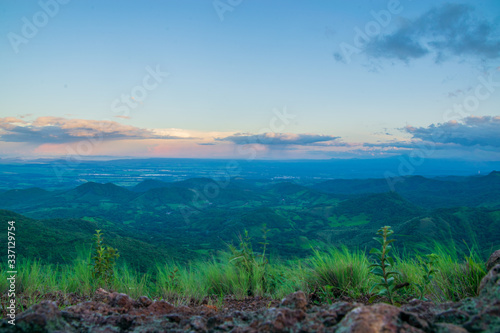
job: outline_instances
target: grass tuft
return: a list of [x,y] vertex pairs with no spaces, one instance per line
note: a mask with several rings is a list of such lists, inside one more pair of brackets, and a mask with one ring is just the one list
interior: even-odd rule
[[[307,293],[319,294],[322,302],[348,297],[354,299],[371,296],[369,292],[370,286],[377,282],[377,277],[370,273],[370,262],[365,252],[360,250],[349,250],[346,246],[322,251],[314,250],[313,256],[307,259],[282,261],[277,258],[267,258],[264,266],[261,260],[250,260],[243,265],[234,264],[234,252],[228,251],[222,252],[208,261],[198,261],[183,265],[173,262],[159,263],[147,273],[140,273],[132,267],[123,264],[113,268],[115,278],[109,286],[109,290],[128,294],[134,298],[145,295],[153,299],[165,299],[177,305],[185,305],[193,302],[199,303],[208,298],[211,303],[222,305],[227,294],[242,300],[250,295],[280,299],[293,292],[301,290]],[[472,249],[467,255],[457,253],[453,247],[436,246],[433,251],[438,259],[433,262],[434,271],[432,280],[425,281],[426,274],[424,256],[411,256],[407,253],[401,254],[394,252],[394,269],[401,273],[395,277],[394,284],[407,286],[398,291],[398,302],[423,297],[437,303],[457,300],[477,295],[478,286],[485,273],[485,264]],[[77,258],[71,264],[65,265],[44,264],[40,260],[20,259],[17,264],[18,273],[16,289],[17,297],[22,299],[20,311],[38,302],[49,294],[61,293],[65,295],[72,293],[90,299],[100,284],[93,277],[88,265],[91,261],[91,249],[79,249]],[[6,270],[2,268],[0,280],[0,287],[3,294],[0,304],[6,304],[7,279]],[[419,286],[425,286],[424,293]]]

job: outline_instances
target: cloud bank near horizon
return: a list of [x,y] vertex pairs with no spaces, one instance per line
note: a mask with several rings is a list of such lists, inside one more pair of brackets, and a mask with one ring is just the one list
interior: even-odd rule
[[267,145],[271,146],[278,145],[286,146],[291,145],[313,145],[321,142],[336,141],[341,138],[338,136],[309,134],[279,133],[267,132],[269,133],[256,134],[246,133],[238,133],[234,135],[223,138],[217,138],[216,141],[228,141],[238,145],[255,144]]
[[462,121],[450,121],[446,123],[415,128],[408,125],[405,130],[412,135],[414,139],[419,139],[423,141],[432,141],[437,143],[450,144],[454,144],[462,146],[500,147],[500,116],[485,116],[479,117],[475,116],[465,117]]
[[432,147],[433,150],[452,150],[460,149],[464,150],[479,149],[495,151],[500,147],[500,116],[470,116],[458,121],[454,120],[444,123],[432,124],[426,127],[419,127],[407,126],[401,130],[411,135],[411,140],[407,141],[400,141],[396,140],[383,143],[364,143],[362,146],[377,149],[404,149],[408,150],[415,149],[424,149],[424,147]]
[[124,125],[114,121],[102,120],[68,119],[67,118],[46,116],[37,118],[31,122],[13,117],[0,118],[0,140],[6,142],[19,142],[39,144],[48,143],[66,143],[79,141],[92,138],[103,140],[142,139],[173,139],[177,136],[161,135],[155,134],[152,130],[139,128],[134,126]]
[[471,116],[458,121],[452,121],[420,127],[407,126],[398,130],[411,137],[407,140],[394,139],[383,142],[344,142],[340,136],[315,134],[277,133],[270,132],[258,134],[191,131],[182,129],[147,129],[118,123],[114,121],[102,120],[69,119],[60,117],[39,117],[32,121],[14,117],[0,118],[0,140],[6,144],[15,144],[16,149],[21,145],[36,146],[34,153],[49,152],[53,154],[64,154],[65,146],[92,139],[103,143],[96,151],[100,154],[111,155],[119,152],[123,155],[128,153],[138,156],[177,155],[182,153],[182,157],[191,156],[226,156],[237,155],[238,147],[247,145],[258,147],[258,151],[264,155],[277,150],[287,154],[291,158],[295,156],[316,158],[320,156],[329,157],[336,154],[343,156],[350,154],[354,156],[365,155],[375,156],[400,154],[430,146],[435,151],[451,151],[460,152],[478,150],[495,152],[500,146],[500,116]]

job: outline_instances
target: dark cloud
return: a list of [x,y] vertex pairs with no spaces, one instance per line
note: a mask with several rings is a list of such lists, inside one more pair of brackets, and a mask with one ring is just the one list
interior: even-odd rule
[[58,117],[40,117],[31,123],[11,117],[0,118],[0,141],[8,142],[45,143],[62,143],[79,141],[93,138],[100,140],[141,139],[165,139],[176,138],[169,136],[161,136],[148,129],[143,129],[132,126],[125,125],[112,121],[103,121],[76,119],[69,119]]
[[451,121],[446,123],[435,125],[433,124],[427,127],[406,127],[405,130],[412,135],[414,139],[419,139],[425,141],[430,141],[438,143],[451,144],[457,144],[463,146],[483,146],[500,147],[500,116],[489,116],[475,117],[471,116],[466,118],[459,122],[455,121]]
[[497,26],[493,23],[477,17],[474,13],[474,8],[467,5],[450,3],[432,9],[413,20],[405,20],[397,30],[389,34],[376,36],[366,43],[364,50],[370,56],[378,58],[398,59],[407,62],[411,60],[421,58],[427,55],[432,55],[436,62],[442,62],[453,56],[477,58],[481,60],[488,59],[496,59],[500,57],[500,37]]
[[471,116],[464,119],[459,122],[453,121],[435,125],[435,124],[425,127],[416,127],[408,126],[402,130],[412,135],[412,138],[408,141],[400,141],[396,140],[387,142],[375,143],[363,143],[363,146],[371,151],[395,152],[410,151],[415,149],[426,150],[440,150],[473,151],[479,148],[484,151],[497,151],[500,146],[500,116],[485,116],[477,117]]
[[326,135],[306,134],[278,133],[265,133],[257,135],[256,134],[240,133],[242,134],[237,134],[223,138],[215,139],[219,141],[229,141],[239,145],[250,144],[275,145],[311,145],[323,142],[334,141],[340,138],[340,137]]
[[371,56],[378,58],[396,58],[400,60],[407,61],[412,58],[419,58],[428,54],[429,50],[425,48],[416,41],[412,40],[408,35],[407,29],[392,34],[378,39],[368,44],[365,51]]

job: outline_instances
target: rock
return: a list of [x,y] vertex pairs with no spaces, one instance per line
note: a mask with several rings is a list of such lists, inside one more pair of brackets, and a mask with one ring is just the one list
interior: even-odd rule
[[497,250],[490,256],[486,264],[486,267],[487,271],[490,271],[495,265],[500,264],[500,250]]
[[108,327],[98,327],[92,328],[92,332],[95,333],[120,333],[120,331],[118,328],[112,327],[106,326]]
[[337,326],[337,330],[334,332],[341,333],[345,332],[354,333],[375,333],[382,332],[386,333],[395,332],[424,332],[428,329],[428,325],[425,321],[420,320],[415,314],[407,313],[396,307],[388,304],[381,303],[370,306],[361,306],[356,308],[347,314]]
[[435,320],[438,322],[450,323],[462,325],[470,319],[470,315],[466,312],[459,309],[452,308],[445,311],[441,312],[436,315]]
[[175,308],[173,305],[165,301],[156,301],[149,305],[147,309],[151,312],[151,315],[162,315],[167,314],[173,311]]
[[163,317],[165,318],[172,322],[179,323],[181,322],[182,318],[182,317],[177,314],[168,314]]
[[330,305],[327,309],[323,310],[318,310],[316,317],[325,327],[331,327],[335,325],[341,321],[349,312],[355,308],[361,305],[356,303],[354,304],[346,302],[338,302]]
[[146,296],[141,296],[140,298],[139,296],[138,302],[140,306],[147,307],[151,305],[152,304],[152,300]]
[[494,266],[482,280],[480,284],[478,297],[464,299],[455,306],[458,309],[464,312],[468,313],[469,317],[467,321],[461,325],[470,332],[500,332],[500,263]]
[[47,301],[43,301],[40,303],[34,305],[24,312],[17,316],[16,321],[16,325],[17,329],[16,332],[51,332],[55,331],[74,332],[76,331],[68,324],[64,320],[55,302]]
[[121,331],[125,331],[130,328],[133,324],[134,322],[134,318],[127,314],[123,314],[125,315],[112,315],[107,317],[102,323],[104,325],[110,326],[114,328],[118,328]]
[[300,291],[291,294],[285,297],[281,302],[280,307],[285,307],[293,309],[298,309],[305,310],[308,304],[307,298],[304,292]]
[[413,299],[409,303],[402,306],[401,309],[402,311],[413,313],[417,315],[422,319],[430,322],[434,321],[436,313],[436,306],[434,303],[422,301],[422,300]]
[[259,332],[275,332],[292,331],[292,328],[299,322],[303,321],[306,316],[305,312],[302,310],[293,310],[286,308],[274,308],[270,309],[264,313],[264,317],[261,322],[257,327]]
[[480,296],[484,296],[490,294],[495,294],[499,297],[500,289],[499,281],[500,279],[500,264],[498,264],[491,269],[490,269],[488,273],[481,281],[478,290]]
[[459,326],[451,324],[445,323],[440,323],[435,325],[433,331],[437,333],[467,333],[469,332],[465,329]]
[[200,316],[196,316],[192,318],[190,324],[193,329],[197,332],[207,332],[206,320],[202,317]]
[[105,302],[105,304],[108,300],[110,293],[102,288],[98,288],[94,294],[94,300],[100,302]]
[[[18,314],[16,326],[9,325],[5,319],[0,322],[0,332],[180,332],[184,331],[197,332],[351,332],[431,332],[446,333],[485,332],[500,333],[500,263],[492,268],[482,281],[479,296],[465,299],[459,302],[452,302],[437,304],[416,300],[411,301],[400,308],[384,303],[368,305],[343,301],[327,305],[315,306],[309,305],[305,294],[300,291],[286,296],[278,307],[268,307],[269,302],[253,299],[238,300],[227,298],[227,306],[230,310],[212,311],[204,305],[175,306],[165,301],[154,301],[144,296],[134,301],[128,295],[97,290],[93,301],[82,302],[59,311],[55,303],[46,301],[33,306],[23,313]],[[231,303],[239,305],[231,310]],[[249,308],[253,311],[237,311]],[[99,296],[103,301],[95,301]]]
[[131,309],[133,305],[133,301],[128,295],[121,293],[113,293],[109,295],[109,302],[112,307],[117,307],[122,308],[122,311],[125,312]]

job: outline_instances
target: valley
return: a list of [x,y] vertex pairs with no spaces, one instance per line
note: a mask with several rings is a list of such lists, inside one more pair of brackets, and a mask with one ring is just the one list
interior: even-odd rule
[[158,259],[185,262],[213,256],[235,241],[247,229],[255,249],[260,249],[265,234],[271,256],[284,259],[302,258],[310,255],[315,248],[323,250],[344,245],[352,249],[368,250],[376,244],[372,238],[375,231],[383,225],[391,225],[398,236],[398,248],[401,252],[410,251],[429,252],[438,241],[441,246],[450,246],[465,254],[472,248],[485,258],[493,248],[500,246],[500,172],[492,172],[486,176],[456,177],[451,180],[413,176],[401,178],[395,185],[395,191],[391,192],[385,179],[342,179],[310,182],[306,185],[290,181],[257,179],[233,178],[223,182],[205,178],[195,178],[172,182],[148,179],[131,186],[120,186],[110,183],[88,182],[67,190],[48,190],[40,188],[13,189],[0,192],[0,221],[16,220],[19,226],[19,253],[28,258],[36,258],[52,263],[68,263],[76,256],[79,248],[89,247],[96,229],[103,230],[110,245],[117,248],[122,255],[120,260],[142,271],[147,271]]

